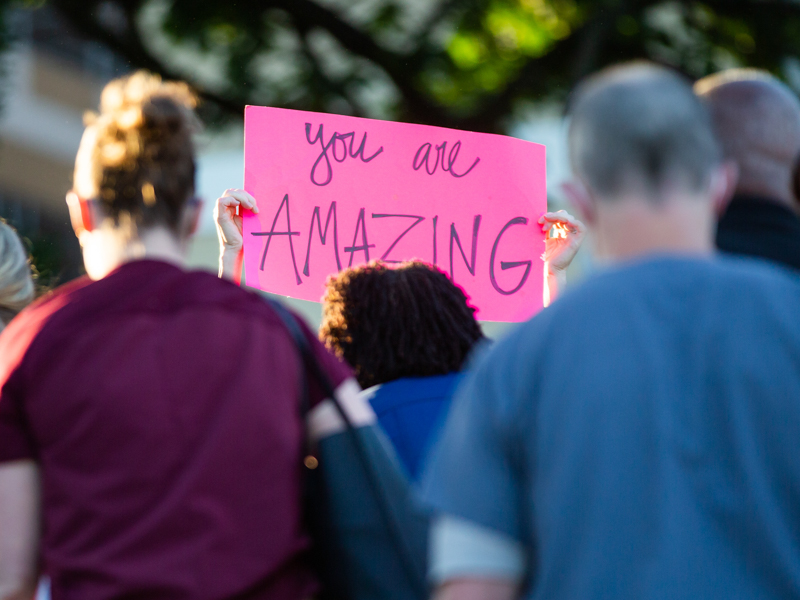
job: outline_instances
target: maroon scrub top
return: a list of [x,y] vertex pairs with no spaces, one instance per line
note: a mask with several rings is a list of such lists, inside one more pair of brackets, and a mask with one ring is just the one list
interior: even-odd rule
[[[19,315],[0,336],[0,462],[34,458],[41,467],[43,505],[42,564],[51,581],[53,600],[125,598],[170,599],[303,599],[318,588],[306,558],[309,541],[301,520],[301,483],[304,431],[299,410],[300,358],[288,333],[270,306],[255,294],[203,272],[187,272],[163,262],[144,260],[127,263],[97,283],[84,279],[63,286]],[[336,386],[352,375],[348,368],[324,349],[304,324],[303,328]],[[312,403],[320,400],[321,392],[311,385]]]

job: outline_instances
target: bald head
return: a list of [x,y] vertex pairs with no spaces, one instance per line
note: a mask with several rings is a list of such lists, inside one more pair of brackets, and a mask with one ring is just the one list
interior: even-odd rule
[[608,69],[592,77],[578,89],[572,108],[569,138],[571,159],[574,171],[601,198],[611,199],[636,191],[658,199],[666,187],[681,187],[693,192],[703,189],[708,183],[710,174],[720,162],[720,151],[707,110],[694,94],[690,85],[685,79],[670,70],[649,63],[635,63]]
[[736,193],[765,196],[790,206],[797,206],[793,181],[795,164],[800,154],[800,101],[785,85],[766,72],[748,69],[738,69],[723,72],[698,81],[695,86],[696,93],[707,101],[725,156],[736,161],[740,171]]

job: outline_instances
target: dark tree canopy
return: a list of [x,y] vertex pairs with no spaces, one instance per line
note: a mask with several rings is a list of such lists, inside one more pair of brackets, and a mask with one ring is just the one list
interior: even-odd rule
[[513,113],[532,102],[562,98],[579,78],[598,68],[624,59],[647,58],[672,65],[695,78],[734,65],[762,67],[789,79],[799,69],[796,57],[800,55],[800,3],[794,0],[706,0],[702,1],[572,0],[47,0],[80,35],[103,42],[132,65],[190,81],[206,99],[210,117],[241,113],[244,104],[258,104],[396,119],[484,131],[503,131]]

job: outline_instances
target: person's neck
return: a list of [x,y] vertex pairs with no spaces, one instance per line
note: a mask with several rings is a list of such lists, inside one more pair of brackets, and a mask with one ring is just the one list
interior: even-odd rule
[[800,212],[790,185],[791,177],[790,172],[775,171],[768,177],[763,176],[755,177],[744,173],[737,184],[733,201],[735,202],[738,197],[750,197],[762,199],[784,207],[796,212]]
[[145,259],[162,261],[181,267],[185,266],[185,242],[181,240],[170,230],[162,225],[139,230],[138,235],[130,235],[113,228],[92,232],[91,238],[84,246],[84,256],[87,272],[91,278],[96,280],[104,277],[122,265],[132,261]]
[[596,256],[600,262],[617,262],[656,254],[708,256],[714,252],[713,236],[714,226],[714,216],[708,198],[683,194],[657,199],[630,196],[598,201],[595,229],[595,240]]

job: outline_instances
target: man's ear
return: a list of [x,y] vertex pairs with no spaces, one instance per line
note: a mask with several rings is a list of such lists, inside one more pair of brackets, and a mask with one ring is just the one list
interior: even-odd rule
[[727,209],[736,190],[739,176],[739,169],[737,163],[732,160],[727,160],[715,170],[712,174],[710,185],[710,194],[716,216],[721,217]]
[[185,206],[183,218],[184,228],[185,233],[187,239],[195,235],[199,227],[200,219],[202,215],[203,201],[197,198],[192,198]]
[[71,223],[76,236],[80,237],[81,233],[85,231],[90,233],[94,228],[94,216],[93,212],[92,201],[80,198],[75,192],[70,191],[66,197]]
[[596,220],[596,214],[595,199],[583,182],[576,178],[574,178],[561,184],[561,188],[569,203],[584,223],[591,226],[595,224]]

